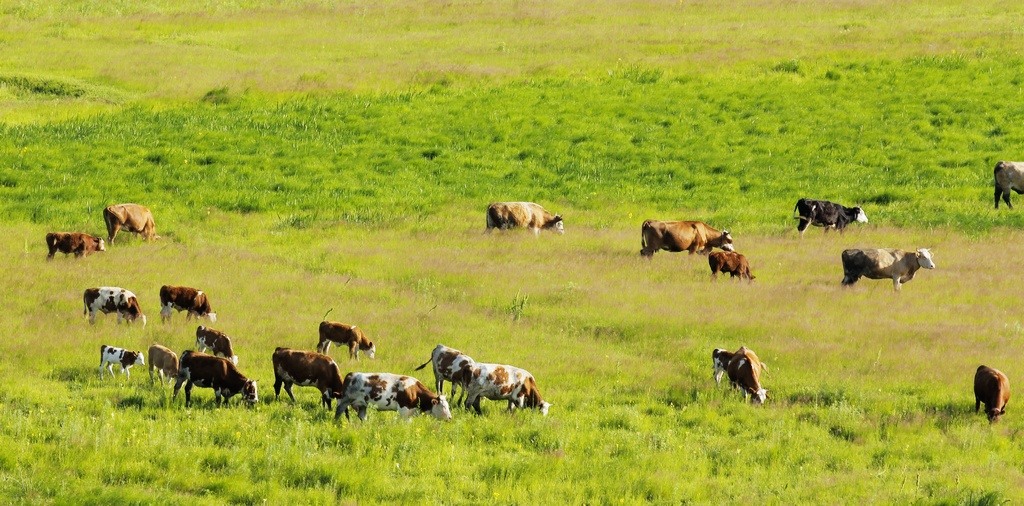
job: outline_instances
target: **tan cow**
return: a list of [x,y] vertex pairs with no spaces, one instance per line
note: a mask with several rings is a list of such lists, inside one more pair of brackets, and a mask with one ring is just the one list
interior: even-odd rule
[[66,255],[72,253],[77,257],[82,257],[97,251],[105,251],[105,245],[104,240],[98,237],[87,234],[76,232],[51,232],[46,234],[45,238],[48,248],[48,253],[47,260],[52,260],[56,252],[59,251]]
[[728,230],[719,231],[700,221],[671,221],[645,220],[642,225],[642,248],[639,254],[650,259],[656,251],[663,250],[674,252],[688,251],[690,255],[697,253],[708,255],[714,246],[727,251],[734,251],[732,237]]
[[755,278],[751,273],[749,264],[745,256],[736,252],[722,251],[720,252],[712,252],[709,256],[709,265],[712,272],[713,279],[717,279],[718,272],[729,273],[732,278],[738,277],[752,282]]
[[999,161],[995,166],[994,171],[994,184],[995,188],[994,199],[995,208],[998,209],[1000,196],[1011,210],[1013,207],[1010,201],[1010,190],[1014,191],[1019,194],[1024,192],[1024,162]]
[[366,337],[362,330],[355,326],[337,322],[324,320],[319,326],[319,341],[316,349],[318,353],[327,354],[332,342],[347,346],[350,353],[350,358],[358,359],[359,351],[364,351],[370,359],[375,359],[375,344]]
[[146,241],[160,238],[155,232],[155,226],[152,213],[147,207],[131,203],[113,205],[106,207],[103,212],[108,234],[108,242],[112,244],[119,230],[124,229],[130,232],[142,235]]
[[733,355],[728,365],[727,372],[730,382],[734,386],[740,388],[743,392],[745,397],[750,394],[753,404],[763,404],[767,397],[767,391],[760,383],[760,374],[767,369],[754,352],[742,346]]
[[913,279],[916,271],[923,267],[927,269],[935,269],[930,250],[922,248],[913,253],[897,249],[848,249],[843,251],[841,256],[844,270],[843,286],[851,285],[857,282],[861,276],[871,279],[893,279],[894,290],[899,291],[902,284],[908,282]]
[[979,410],[980,405],[984,402],[986,413],[990,422],[997,422],[1006,411],[1006,405],[1010,397],[1009,384],[1007,376],[998,370],[982,365],[977,368],[974,383],[974,389],[976,400],[975,412]]
[[168,381],[174,380],[177,376],[179,363],[177,355],[169,349],[159,344],[152,344],[148,351],[149,361],[149,371],[151,382],[152,383],[154,379],[154,369],[156,369],[161,379],[161,384],[165,379]]
[[503,230],[511,228],[523,227],[531,230],[538,236],[541,229],[552,230],[564,235],[564,224],[561,215],[552,215],[541,206],[531,202],[497,202],[489,205],[486,214],[487,233],[496,228]]

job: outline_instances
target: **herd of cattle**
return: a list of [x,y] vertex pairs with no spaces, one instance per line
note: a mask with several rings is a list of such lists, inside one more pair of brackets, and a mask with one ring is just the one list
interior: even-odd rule
[[[415,369],[433,365],[436,395],[414,377],[399,374],[350,372],[343,379],[338,365],[328,354],[331,343],[348,346],[350,359],[358,359],[360,351],[374,359],[377,347],[357,326],[324,320],[319,326],[319,339],[315,352],[278,347],[272,355],[276,399],[282,386],[294,403],[291,385],[314,386],[321,392],[321,405],[329,409],[336,399],[335,419],[352,406],[365,421],[367,406],[399,412],[404,419],[426,411],[440,419],[451,419],[451,409],[443,391],[443,381],[450,381],[452,401],[461,387],[463,405],[480,413],[480,399],[507,400],[510,412],[518,408],[533,408],[546,415],[551,405],[542,399],[533,376],[525,370],[510,365],[479,363],[458,350],[438,344],[428,361]],[[163,345],[153,344],[148,353],[151,382],[156,370],[161,379],[175,380],[174,398],[185,384],[186,407],[190,405],[193,386],[213,389],[218,404],[239,393],[247,404],[258,403],[257,384],[240,373],[230,338],[222,332],[200,325],[196,330],[196,350],[184,350],[180,358]],[[713,278],[722,273],[754,281],[747,258],[735,251],[733,237],[727,229],[720,231],[700,221],[669,221],[647,220],[641,224],[641,256],[649,259],[659,250],[707,255]],[[935,269],[930,251],[924,248],[911,252],[895,249],[849,249],[842,251],[843,286],[854,284],[859,278],[891,279],[897,292],[920,268]],[[726,373],[731,384],[758,405],[767,401],[767,391],[761,384],[761,374],[769,369],[756,354],[745,346],[734,352],[716,348],[712,353],[712,370],[717,384]],[[532,202],[502,202],[489,205],[486,212],[486,232],[496,229],[526,228],[538,235],[542,229],[565,233],[563,218]],[[810,225],[842,232],[849,223],[869,221],[863,209],[805,197],[797,201],[793,211],[800,237]],[[147,322],[134,293],[116,286],[86,289],[82,299],[90,322],[94,324],[96,312],[117,313],[118,320]],[[989,421],[997,421],[1004,413],[1009,397],[1008,378],[1000,371],[980,365],[975,376],[976,412],[984,402]],[[103,213],[110,244],[121,229],[157,240],[151,210],[135,203],[108,206]],[[205,318],[217,322],[205,292],[188,287],[165,285],[160,290],[162,321],[170,321],[173,310],[187,311],[187,318]],[[105,249],[104,239],[83,233],[53,232],[46,234],[49,260],[58,251],[80,257]],[[1010,208],[1009,191],[1024,193],[1024,162],[999,162],[994,169],[996,209],[1001,197]],[[126,377],[131,366],[146,364],[142,352],[101,345],[100,377],[119,363]]]

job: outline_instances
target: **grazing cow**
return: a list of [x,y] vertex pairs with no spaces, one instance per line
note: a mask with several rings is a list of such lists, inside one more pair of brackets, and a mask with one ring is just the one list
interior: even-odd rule
[[258,402],[258,392],[256,380],[251,380],[245,377],[235,366],[231,361],[191,350],[187,350],[182,353],[177,377],[172,398],[176,398],[182,384],[185,383],[186,408],[191,405],[191,391],[194,386],[214,389],[218,407],[222,401],[226,403],[231,397],[241,393],[243,401],[252,405]]
[[728,365],[732,358],[734,353],[728,351],[723,349],[716,348],[712,353],[713,371],[713,376],[716,382],[716,385],[720,384],[722,376],[726,373]]
[[760,382],[760,377],[762,370],[768,370],[752,350],[742,347],[733,354],[727,367],[728,376],[732,385],[741,388],[745,397],[750,394],[752,403],[763,404],[767,396],[767,390],[763,388]]
[[339,367],[333,359],[324,354],[278,347],[272,355],[272,360],[275,378],[274,389],[277,400],[282,386],[292,401],[296,401],[291,389],[293,383],[302,386],[315,386],[321,393],[321,403],[330,410],[332,399],[341,398],[344,387]]
[[196,332],[196,345],[200,351],[204,352],[209,348],[214,356],[219,356],[227,358],[236,366],[238,362],[238,356],[234,354],[231,343],[231,339],[227,335],[220,331],[202,326],[198,326]]
[[155,232],[155,226],[152,213],[147,207],[131,203],[111,205],[105,208],[103,214],[108,233],[108,242],[112,244],[119,230],[123,229],[136,234],[142,234],[145,240],[151,240],[160,238]]
[[51,232],[46,234],[45,238],[48,249],[48,253],[47,260],[52,260],[56,252],[59,251],[66,255],[72,253],[77,257],[82,257],[94,252],[101,251],[105,251],[105,243],[103,239],[92,235],[76,232]]
[[923,267],[927,269],[934,269],[935,265],[929,250],[922,248],[913,253],[897,249],[848,249],[842,252],[841,256],[844,270],[843,286],[851,285],[857,282],[861,276],[871,279],[893,279],[894,290],[899,291],[902,284],[908,282],[913,279],[916,271]]
[[149,362],[149,373],[152,384],[154,378],[154,369],[156,369],[160,378],[162,384],[164,380],[170,381],[177,377],[179,362],[177,355],[169,349],[159,344],[152,344],[148,350]]
[[366,337],[362,330],[355,326],[333,321],[322,321],[319,326],[319,341],[316,349],[320,353],[327,355],[332,342],[341,345],[347,345],[350,353],[350,358],[359,359],[359,351],[365,351],[369,358],[375,359],[375,344]]
[[444,395],[436,395],[414,377],[387,373],[364,373],[354,372],[346,375],[344,382],[344,393],[338,402],[335,415],[336,420],[343,411],[349,420],[348,406],[356,407],[359,419],[365,421],[368,405],[374,405],[381,411],[398,411],[401,417],[406,420],[420,413],[429,413],[436,418],[443,420],[450,420],[452,416],[448,402]]
[[719,231],[700,221],[671,221],[645,220],[642,225],[642,247],[640,254],[648,259],[652,258],[654,253],[660,250],[672,252],[688,251],[691,255],[695,253],[709,254],[714,246],[727,251],[734,251],[733,240],[728,230]]
[[1009,384],[1007,376],[998,370],[983,365],[978,367],[974,381],[974,389],[976,401],[975,412],[979,410],[980,405],[984,402],[986,413],[990,422],[997,422],[1006,411],[1006,405],[1010,397]]
[[117,312],[117,321],[120,325],[122,318],[131,323],[140,317],[144,328],[147,320],[141,309],[134,293],[119,287],[100,287],[86,289],[83,294],[84,308],[83,315],[88,314],[90,323],[94,324],[97,310],[107,315],[112,312]]
[[523,227],[532,230],[536,236],[543,229],[556,231],[560,234],[564,234],[564,224],[561,215],[553,215],[536,203],[528,202],[498,202],[489,204],[486,215],[486,231],[490,232],[495,228],[503,230],[511,228]]
[[708,258],[710,268],[712,272],[712,277],[716,279],[719,272],[729,273],[733,279],[738,276],[751,282],[756,278],[751,273],[748,261],[744,255],[738,253],[725,251],[711,253]]
[[994,184],[995,188],[994,201],[995,208],[998,209],[1000,196],[1009,208],[1013,208],[1010,199],[1010,190],[1014,191],[1019,194],[1024,193],[1024,162],[999,161],[995,166],[994,171]]
[[203,317],[209,318],[211,322],[216,322],[216,313],[212,311],[208,298],[204,292],[190,287],[165,285],[159,291],[161,303],[161,317],[164,322],[169,321],[172,315],[172,309],[179,311],[187,310],[186,321],[194,317],[198,318]]
[[143,354],[137,351],[129,351],[122,348],[113,347],[105,345],[101,345],[100,350],[100,357],[99,372],[101,379],[104,377],[104,370],[109,371],[112,378],[114,377],[113,365],[116,363],[120,365],[122,373],[129,379],[130,375],[129,369],[134,365],[145,365],[145,360]]
[[446,379],[452,383],[450,399],[457,405],[456,395],[457,387],[462,387],[463,398],[467,389],[466,385],[469,380],[472,369],[475,365],[475,361],[467,355],[456,349],[447,347],[439,343],[432,352],[430,360],[415,369],[420,371],[428,364],[433,364],[436,389],[439,393],[443,393],[443,383]]
[[543,400],[535,382],[533,375],[523,369],[507,365],[478,363],[472,368],[467,388],[467,395],[465,403],[466,409],[473,407],[478,414],[482,414],[480,403],[481,396],[492,400],[508,400],[508,412],[514,412],[516,408],[534,408],[539,410],[545,417],[551,405]]
[[794,208],[794,218],[798,220],[798,230],[801,237],[806,229],[811,225],[823,227],[825,232],[832,229],[843,231],[847,225],[855,221],[862,223],[868,223],[866,215],[861,207],[847,207],[830,201],[801,198],[797,202]]

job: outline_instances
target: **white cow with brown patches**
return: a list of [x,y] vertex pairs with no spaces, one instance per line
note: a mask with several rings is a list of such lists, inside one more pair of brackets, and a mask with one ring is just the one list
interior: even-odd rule
[[430,360],[415,369],[420,370],[432,363],[435,380],[435,387],[438,392],[443,392],[443,384],[445,380],[452,383],[450,400],[458,405],[458,401],[456,397],[457,387],[461,387],[464,398],[466,393],[466,386],[470,379],[470,375],[475,364],[473,359],[459,350],[438,344],[432,352]]
[[142,312],[137,299],[134,293],[119,287],[100,287],[85,289],[83,296],[84,308],[83,315],[88,314],[90,323],[94,324],[97,311],[107,314],[114,312],[118,314],[117,322],[120,323],[122,319],[132,322],[140,318],[144,327],[146,323],[146,317]]
[[450,420],[452,417],[449,404],[444,396],[435,394],[417,379],[409,376],[387,373],[366,373],[354,372],[346,375],[344,382],[344,392],[337,405],[335,417],[337,419],[343,411],[347,419],[349,418],[348,407],[356,407],[359,419],[365,421],[368,406],[374,405],[381,411],[398,411],[401,417],[406,420],[420,413],[429,413],[440,420]]
[[468,383],[465,405],[466,409],[473,408],[478,414],[482,414],[480,406],[480,398],[486,398],[492,400],[508,400],[508,412],[514,412],[516,408],[535,408],[546,416],[551,405],[542,399],[533,376],[528,371],[514,366],[498,364],[477,363],[472,369]]
[[100,357],[99,372],[101,380],[104,376],[104,370],[109,371],[112,378],[114,377],[114,373],[113,368],[114,364],[120,364],[122,373],[129,379],[130,375],[129,369],[134,365],[145,365],[145,360],[141,351],[130,351],[123,348],[114,347],[106,345],[101,345],[100,350]]
[[768,369],[752,350],[742,347],[732,355],[727,368],[727,374],[732,385],[741,389],[745,397],[750,396],[753,403],[759,405],[763,404],[767,398],[767,391],[760,382],[760,374]]

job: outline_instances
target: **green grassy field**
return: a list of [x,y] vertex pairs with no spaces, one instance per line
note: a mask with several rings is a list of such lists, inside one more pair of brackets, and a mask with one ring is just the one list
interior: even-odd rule
[[[992,210],[992,166],[1017,156],[1022,141],[1021,6],[997,2],[905,2],[744,2],[282,3],[78,2],[0,2],[0,185],[1,275],[7,280],[0,366],[0,496],[10,503],[494,503],[505,504],[695,502],[996,504],[1024,500],[1024,425],[1013,406],[996,426],[973,412],[973,371],[981,362],[1020,378],[1021,290],[1013,259],[1024,253],[1021,211]],[[507,414],[500,403],[484,401],[483,417],[457,410],[450,423],[371,411],[367,423],[334,421],[312,389],[297,388],[298,404],[273,399],[270,355],[277,345],[312,349],[320,319],[332,307],[331,318],[360,325],[378,345],[378,360],[354,362],[335,349],[341,369],[412,374],[438,342],[461,349],[481,361],[515,364],[533,372],[552,412]],[[254,408],[214,408],[212,390],[196,389],[191,410],[136,366],[130,378],[98,379],[98,347],[107,344],[144,350],[155,341],[179,351],[194,346],[194,323],[159,323],[158,290],[162,284],[186,284],[209,292],[222,329],[234,338],[241,371],[261,382],[261,402]],[[731,231],[757,276],[756,283],[710,282],[706,257],[659,253],[649,262],[639,258],[639,225],[645,218],[700,219]],[[162,241],[127,239],[90,258],[44,261],[47,230],[103,231],[102,207],[129,200],[151,206]],[[922,272],[897,295],[884,280],[841,289],[840,251],[853,246],[932,248],[938,269]],[[711,349],[750,346],[769,364],[767,406],[756,408],[711,378]],[[566,217],[566,235],[483,234],[485,204],[498,200],[533,200]],[[872,223],[825,235],[815,228],[798,240],[791,206],[803,196],[863,205]],[[81,312],[81,291],[103,284],[137,292],[150,325],[116,325],[111,314],[90,327]]]

